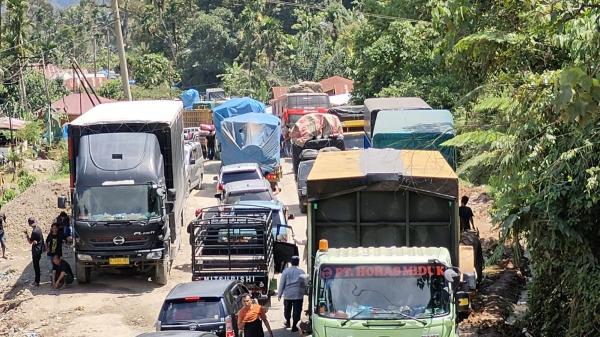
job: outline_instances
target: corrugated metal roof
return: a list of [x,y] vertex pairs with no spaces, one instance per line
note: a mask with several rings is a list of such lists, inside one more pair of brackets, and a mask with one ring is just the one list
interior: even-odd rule
[[320,255],[319,259],[320,263],[360,264],[361,263],[381,263],[414,264],[427,263],[432,259],[436,259],[450,267],[451,265],[451,258],[448,249],[441,247],[358,247],[354,248],[331,248],[324,254]]
[[125,102],[105,103],[96,106],[83,115],[74,120],[70,125],[77,126],[84,126],[100,124],[137,123],[164,123],[168,124],[175,120],[178,114],[184,109],[181,101],[154,100],[152,101],[135,101]]
[[370,111],[383,110],[412,110],[429,109],[433,109],[425,101],[418,97],[386,97],[382,98],[370,98],[365,100],[364,103],[365,107]]

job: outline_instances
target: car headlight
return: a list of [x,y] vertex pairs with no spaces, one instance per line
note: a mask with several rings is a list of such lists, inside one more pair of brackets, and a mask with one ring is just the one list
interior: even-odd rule
[[82,254],[77,254],[77,259],[81,261],[90,262],[93,260],[91,256],[90,255]]
[[146,259],[155,260],[161,259],[162,257],[162,251],[155,251],[151,252],[146,255]]

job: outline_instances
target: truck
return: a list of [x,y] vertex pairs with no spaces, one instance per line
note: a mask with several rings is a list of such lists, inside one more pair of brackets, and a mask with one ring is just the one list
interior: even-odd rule
[[445,141],[452,139],[455,135],[453,124],[453,117],[450,111],[446,110],[403,110],[401,111],[380,111],[376,122],[371,141],[371,147],[376,148],[411,149],[415,150],[419,149],[424,150],[436,150],[441,152],[448,162],[452,169],[456,170],[456,148],[442,145]]
[[309,149],[318,150],[328,147],[335,147],[344,150],[343,133],[342,125],[339,119],[335,115],[329,114],[311,113],[303,116],[294,124],[289,134],[291,142],[291,152],[294,175],[297,177],[298,171],[298,166],[300,162],[302,152]]
[[362,336],[457,336],[458,313],[468,311],[470,294],[476,287],[477,269],[475,265],[474,247],[459,244],[460,229],[458,215],[458,177],[439,152],[418,150],[367,149],[363,150],[319,153],[307,180],[308,206],[308,269],[310,273],[309,311],[311,315],[312,335],[321,337]]
[[375,125],[380,111],[392,111],[396,112],[406,110],[430,110],[433,108],[419,97],[384,97],[380,98],[369,98],[364,101],[365,110],[364,111],[364,129],[369,139],[372,138]]
[[201,208],[197,218],[190,225],[190,237],[192,248],[192,281],[219,279],[234,279],[243,282],[248,288],[254,297],[262,304],[270,303],[270,299],[276,288],[274,276],[276,270],[283,267],[275,265],[286,259],[275,254],[287,255],[297,254],[297,246],[283,242],[278,248],[278,241],[287,241],[287,227],[279,218],[286,215],[278,212],[277,204],[253,203],[248,202],[243,204]]
[[68,130],[69,163],[76,274],[79,283],[90,283],[93,269],[102,268],[131,268],[150,273],[157,284],[167,284],[171,264],[179,250],[183,220],[183,210],[186,194],[184,173],[182,132],[183,126],[181,101],[140,101],[100,104],[72,122]]
[[228,165],[242,163],[258,163],[264,176],[271,184],[272,188],[275,189],[282,176],[282,169],[280,161],[280,120],[275,116],[263,113],[248,113],[224,119],[221,123],[220,135],[221,153],[221,160],[223,165]]

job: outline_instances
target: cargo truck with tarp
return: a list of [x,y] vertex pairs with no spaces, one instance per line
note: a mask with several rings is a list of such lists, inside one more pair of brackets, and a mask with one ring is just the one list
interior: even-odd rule
[[396,112],[404,110],[431,110],[432,108],[423,99],[416,97],[386,97],[382,98],[369,98],[364,101],[365,108],[364,115],[364,129],[369,140],[372,136],[379,112],[384,111],[394,111]]
[[458,194],[458,177],[439,152],[384,149],[319,153],[307,179],[308,207],[308,269],[311,274],[309,304],[313,336],[433,336],[457,336],[457,312],[469,309],[469,291],[475,290],[477,274],[474,247],[459,244]]
[[343,133],[342,125],[337,116],[330,114],[312,113],[302,116],[293,126],[290,133],[292,146],[291,150],[294,175],[297,176],[299,163],[302,152],[307,149],[318,150],[328,147],[335,147],[344,150]]
[[221,159],[223,165],[227,165],[243,163],[257,163],[260,167],[262,172],[267,180],[275,187],[282,177],[282,170],[280,160],[280,120],[275,116],[263,113],[248,113],[224,119],[221,123],[221,128],[220,132],[221,138]]
[[441,144],[455,136],[453,124],[453,117],[449,110],[406,110],[402,111],[381,111],[377,119],[370,145],[374,148],[385,148],[415,150],[435,150],[440,151],[453,169],[456,169],[456,149],[452,147],[441,146]]
[[183,221],[183,210],[186,193],[183,159],[183,138],[182,103],[175,101],[140,101],[103,104],[95,107],[71,123],[68,132],[70,179],[76,272],[78,281],[82,283],[90,282],[92,269],[103,268],[133,268],[151,274],[156,283],[166,284],[171,264],[180,246]]

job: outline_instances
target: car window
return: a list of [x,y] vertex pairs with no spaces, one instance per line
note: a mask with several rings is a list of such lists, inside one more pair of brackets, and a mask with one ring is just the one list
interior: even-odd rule
[[232,182],[240,181],[245,180],[251,180],[260,179],[262,178],[258,173],[257,171],[241,171],[237,172],[233,172],[223,173],[222,178],[222,185]]
[[256,191],[252,192],[246,192],[232,193],[226,196],[226,203],[234,203],[240,201],[268,201],[273,200],[274,197],[270,191]]
[[185,324],[185,322],[193,321],[203,323],[220,321],[224,313],[220,298],[213,297],[203,298],[193,296],[182,299],[168,300],[163,306],[161,321],[163,325],[170,325]]

